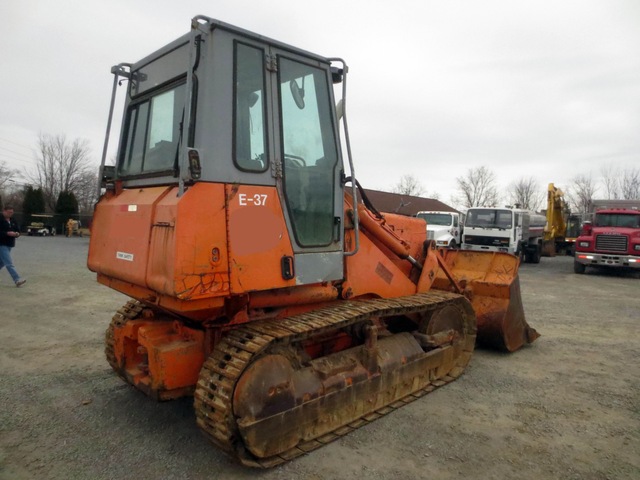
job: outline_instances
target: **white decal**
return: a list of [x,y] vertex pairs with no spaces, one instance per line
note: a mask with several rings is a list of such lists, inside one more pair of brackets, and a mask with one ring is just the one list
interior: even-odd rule
[[250,204],[257,206],[265,206],[268,196],[267,194],[254,194],[253,196],[249,196],[246,194],[239,194],[239,206],[246,206]]
[[116,254],[116,258],[122,260],[131,261],[131,263],[134,259],[134,255],[130,253],[122,252],[117,252]]
[[131,212],[136,212],[137,210],[137,205],[128,205],[128,211]]

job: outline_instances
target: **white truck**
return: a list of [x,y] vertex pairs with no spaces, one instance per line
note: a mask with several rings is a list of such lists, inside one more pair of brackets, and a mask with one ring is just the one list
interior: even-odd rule
[[445,248],[458,248],[461,243],[463,221],[460,213],[456,212],[440,211],[419,211],[415,217],[424,219],[427,223],[427,239],[436,241],[436,247]]
[[507,207],[503,208],[472,207],[467,211],[462,244],[462,249],[469,250],[495,251],[511,253],[530,263],[539,263],[542,253],[542,246],[546,217],[531,211]]

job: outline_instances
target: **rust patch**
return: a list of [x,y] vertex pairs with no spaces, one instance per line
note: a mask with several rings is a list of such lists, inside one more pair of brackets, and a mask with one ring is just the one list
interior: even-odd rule
[[229,203],[235,198],[239,190],[240,185],[236,183],[231,185],[226,196],[226,202]]

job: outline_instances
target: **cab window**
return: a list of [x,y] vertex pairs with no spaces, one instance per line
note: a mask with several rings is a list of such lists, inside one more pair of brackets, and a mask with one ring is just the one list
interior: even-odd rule
[[265,111],[265,81],[264,54],[261,49],[236,42],[234,60],[234,152],[233,156],[235,164],[240,170],[260,172],[267,170],[267,162],[266,153],[267,149]]
[[284,185],[288,209],[296,239],[299,245],[306,247],[325,246],[333,242],[335,229],[335,208],[334,203],[336,184],[335,169],[338,161],[336,140],[331,113],[331,102],[328,76],[325,70],[289,59],[280,57],[278,66],[282,145],[281,156],[283,160]]
[[119,164],[119,174],[123,176],[165,171],[173,169],[177,159],[183,110],[185,83],[160,92],[133,105],[127,112],[126,133],[126,146],[123,151]]

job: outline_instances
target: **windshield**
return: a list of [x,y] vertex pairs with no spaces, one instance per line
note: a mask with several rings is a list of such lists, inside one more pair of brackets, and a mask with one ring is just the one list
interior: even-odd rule
[[630,214],[604,213],[597,213],[595,219],[594,226],[603,227],[617,227],[636,228],[640,228],[640,215]]
[[493,228],[508,229],[512,228],[513,216],[511,210],[499,209],[472,209],[468,211],[465,226],[470,227]]
[[427,225],[450,226],[452,223],[452,217],[450,214],[438,213],[418,213],[416,217],[426,220]]
[[579,218],[574,217],[570,217],[567,221],[566,232],[566,237],[575,237],[579,236],[580,231],[581,227],[581,222]]

